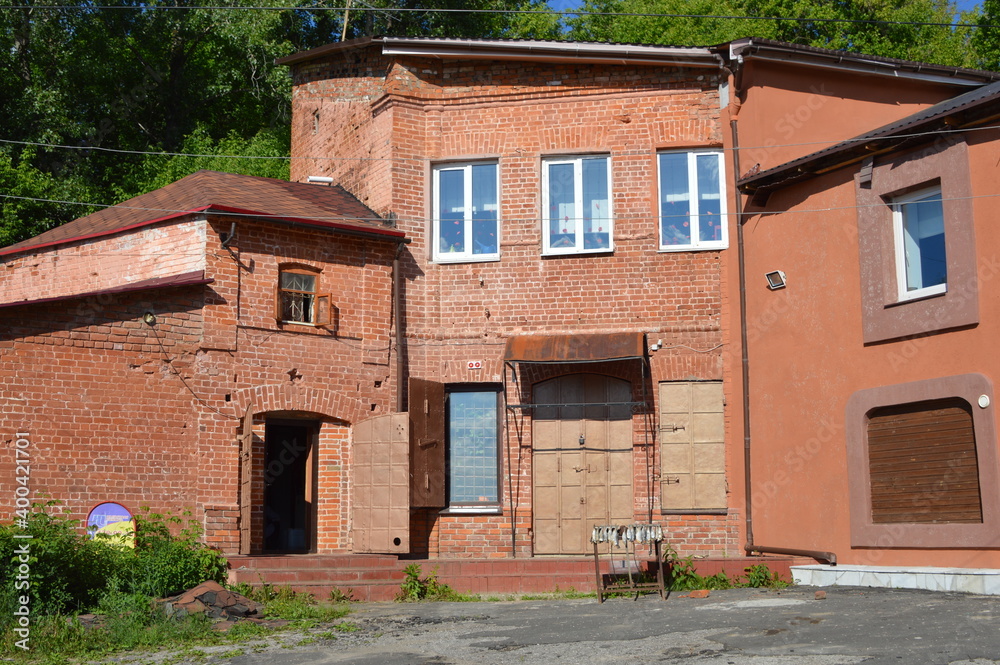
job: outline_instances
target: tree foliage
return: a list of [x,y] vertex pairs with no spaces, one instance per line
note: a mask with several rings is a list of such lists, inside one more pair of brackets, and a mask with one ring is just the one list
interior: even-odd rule
[[[277,160],[237,160],[232,155],[289,156],[290,80],[286,68],[273,65],[275,58],[340,40],[379,35],[451,37],[559,39],[679,45],[711,45],[746,36],[758,36],[796,43],[957,66],[1000,68],[1000,0],[985,0],[983,10],[961,15],[961,20],[981,23],[979,31],[915,23],[951,23],[957,13],[953,0],[585,0],[580,9],[590,13],[560,22],[545,0],[350,0],[347,12],[323,0],[305,9],[297,0],[266,0],[271,9],[247,9],[234,0],[104,0],[101,9],[83,0],[30,0],[0,9],[0,193],[21,198],[0,198],[0,245],[15,242],[90,212],[89,208],[63,203],[42,203],[33,198],[109,205],[159,187],[203,167],[256,175],[287,177],[287,165]],[[140,152],[193,153],[209,157],[144,155]],[[819,19],[849,19],[868,23],[839,23]]]
[[[755,36],[804,45],[955,66],[975,66],[980,64],[970,46],[973,32],[970,28],[954,29],[949,26],[958,14],[955,3],[949,0],[723,0],[585,0],[582,10],[593,13],[571,19],[569,36],[577,40],[697,46],[714,45],[742,37]],[[960,17],[974,23],[977,14],[968,12]]]

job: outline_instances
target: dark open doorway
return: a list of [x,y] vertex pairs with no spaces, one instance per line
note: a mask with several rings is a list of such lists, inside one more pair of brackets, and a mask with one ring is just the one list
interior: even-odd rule
[[303,553],[313,549],[314,539],[315,474],[313,469],[315,441],[318,425],[312,422],[268,421],[265,432],[264,551],[268,553]]

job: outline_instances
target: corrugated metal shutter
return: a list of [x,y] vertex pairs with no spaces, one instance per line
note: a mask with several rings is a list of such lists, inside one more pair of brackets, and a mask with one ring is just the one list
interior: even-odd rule
[[387,414],[370,418],[355,425],[353,433],[352,478],[353,482],[352,527],[353,551],[361,553],[409,553],[409,519],[408,444],[409,438],[407,413]]
[[982,523],[982,512],[975,437],[971,408],[967,402],[958,398],[876,409],[870,414],[868,426],[868,443],[872,506],[873,523]]
[[445,475],[446,467],[445,434],[445,384],[426,380],[411,378],[409,382],[410,452],[410,505],[415,508],[443,508],[447,505]]

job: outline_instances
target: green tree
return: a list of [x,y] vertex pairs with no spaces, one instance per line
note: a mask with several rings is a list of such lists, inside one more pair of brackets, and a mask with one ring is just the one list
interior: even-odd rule
[[[804,45],[955,66],[975,65],[976,58],[970,47],[971,29],[949,27],[958,11],[952,0],[719,0],[586,0],[583,10],[600,14],[569,19],[570,38],[582,40],[697,46],[715,45],[741,37],[755,36]],[[978,14],[972,12],[961,15],[963,20],[972,21]],[[946,25],[916,25],[920,23],[933,23]]]

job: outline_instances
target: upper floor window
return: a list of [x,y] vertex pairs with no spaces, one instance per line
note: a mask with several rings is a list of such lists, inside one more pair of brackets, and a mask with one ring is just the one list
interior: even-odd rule
[[543,254],[566,254],[586,252],[605,252],[613,250],[613,220],[611,208],[611,180],[608,156],[583,156],[544,159],[542,178],[543,204]]
[[275,318],[280,322],[309,324],[317,326],[329,325],[330,320],[330,296],[319,292],[321,271],[305,267],[294,267],[288,266],[280,268],[276,297]]
[[721,151],[694,151],[690,152],[667,152],[658,154],[660,217],[660,250],[689,250],[726,248],[728,244],[727,237],[726,212],[723,183],[724,168]]
[[479,162],[475,163],[440,165],[433,168],[433,259],[441,262],[479,260],[495,260],[499,258],[499,171],[497,162]]
[[896,272],[899,301],[907,300],[942,293],[947,290],[947,266],[945,250],[945,230],[941,191],[937,186],[896,198],[892,201]]

